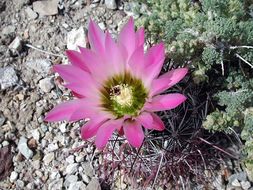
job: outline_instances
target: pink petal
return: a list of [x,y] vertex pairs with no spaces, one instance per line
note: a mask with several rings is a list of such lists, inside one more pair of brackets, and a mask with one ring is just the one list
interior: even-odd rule
[[143,27],[139,29],[138,30],[136,33],[136,42],[135,40],[136,48],[138,48],[139,46],[143,46],[145,41],[144,36],[145,38],[145,32]]
[[[54,65],[53,67],[54,71],[58,72],[63,79],[69,83],[80,84],[78,85],[83,86],[83,88],[87,90],[87,92],[95,92],[100,86],[100,84],[95,81],[91,76],[90,74],[84,71],[79,68],[72,65]],[[68,86],[70,87],[69,84]]]
[[165,58],[165,49],[163,43],[161,43],[159,44],[154,46],[149,49],[146,55],[146,72],[149,76],[149,79],[152,80],[159,75],[160,72],[162,68]]
[[161,131],[165,129],[164,123],[162,121],[156,114],[152,113],[143,112],[143,113],[136,118],[136,120],[140,122],[143,126],[144,127],[151,130],[153,129],[156,130]]
[[129,143],[133,146],[139,148],[142,144],[144,137],[144,135],[142,127],[140,123],[136,121],[130,121],[132,122],[127,121],[123,123],[123,127],[124,133]]
[[91,20],[90,21],[88,28],[88,36],[89,42],[91,46],[91,49],[99,53],[104,53],[105,34],[104,33],[96,23]]
[[84,58],[86,64],[89,69],[94,77],[94,79],[98,81],[98,82],[102,82],[103,80],[107,78],[111,71],[110,72],[110,67],[109,67],[105,64],[105,60],[103,60],[104,56],[102,56],[99,54],[95,52],[85,48],[79,47],[80,50],[82,55]]
[[84,59],[84,55],[83,57],[82,54],[76,51],[72,50],[67,50],[66,53],[70,61],[73,65],[82,69],[85,71],[89,72],[89,70],[85,63]]
[[122,124],[122,120],[120,119],[116,120],[110,120],[106,122],[101,126],[99,128],[97,132],[96,138],[95,141],[96,147],[100,149],[103,149],[111,136],[115,129],[120,128]]
[[152,128],[159,131],[163,131],[165,128],[163,121],[160,119],[160,117],[153,113],[151,113],[151,114],[153,118]]
[[142,78],[143,72],[144,66],[145,68],[144,61],[144,51],[142,46],[141,46],[135,50],[129,60],[128,65],[130,66],[131,72],[132,73],[139,77],[140,78]]
[[182,103],[186,100],[186,97],[184,95],[176,93],[173,94],[161,95],[156,96],[153,98],[151,103],[148,103],[146,104],[144,109],[150,111],[154,112],[157,111],[161,111],[168,110],[172,109],[176,107]]
[[85,106],[84,101],[81,99],[76,99],[74,100],[68,101],[60,104],[55,107],[48,113],[46,115],[44,120],[47,121],[51,122],[56,121],[64,121],[62,120],[73,121],[70,119],[73,113],[80,108],[80,107]]
[[188,70],[187,68],[178,68],[180,69],[175,69],[168,72],[164,74],[157,79],[156,79],[152,82],[151,91],[150,93],[152,96],[160,93],[164,91],[177,83],[187,74]]
[[[109,67],[111,71],[113,69],[115,73],[120,73],[124,72],[125,63],[121,52],[119,47],[118,46],[112,38],[108,31],[106,34],[105,43],[106,52],[107,62],[107,67]],[[109,70],[108,71],[109,73]]]
[[126,49],[128,54],[128,57],[130,57],[135,49],[136,45],[135,44],[135,35],[134,26],[134,22],[132,17],[130,17],[130,18],[126,25],[124,26],[119,35],[119,43],[124,46],[125,46]]
[[152,126],[153,120],[153,118],[151,114],[146,112],[144,112],[136,118],[137,121],[143,125],[143,127],[147,128],[148,129],[154,129],[152,128],[153,124]]
[[102,116],[97,115],[97,117],[93,118],[92,118],[86,123],[82,126],[81,131],[81,135],[82,139],[86,140],[96,135],[97,132],[99,128],[106,120],[106,118]]

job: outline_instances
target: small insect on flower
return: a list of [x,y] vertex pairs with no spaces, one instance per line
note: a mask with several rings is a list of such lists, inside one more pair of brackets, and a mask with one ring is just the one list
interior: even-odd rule
[[65,86],[71,90],[76,95],[75,99],[68,101],[57,106],[46,115],[45,121],[59,121],[63,120],[72,121],[77,121],[82,119],[89,118],[89,121],[82,126],[81,131],[81,138],[86,139],[96,136],[95,141],[96,146],[101,149],[104,148],[107,142],[114,131],[122,132],[130,144],[135,147],[140,147],[143,141],[144,137],[143,127],[148,129],[161,131],[165,129],[163,122],[154,112],[171,109],[173,109],[186,100],[184,95],[177,93],[158,95],[178,82],[188,73],[186,68],[175,69],[159,76],[165,57],[165,51],[163,43],[153,46],[145,54],[144,49],[144,30],[142,27],[135,33],[134,26],[134,22],[131,17],[128,22],[123,28],[116,42],[107,31],[104,33],[91,19],[88,29],[88,37],[91,49],[79,47],[80,51],[67,50],[66,52],[71,64],[67,65],[55,65],[54,68],[66,82]]

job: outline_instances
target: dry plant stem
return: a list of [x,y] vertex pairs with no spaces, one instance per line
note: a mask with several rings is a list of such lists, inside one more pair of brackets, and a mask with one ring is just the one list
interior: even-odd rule
[[247,64],[253,69],[253,65],[246,60],[238,54],[237,53],[235,54],[236,56],[237,57]]
[[30,48],[38,51],[46,54],[58,57],[66,58],[67,57],[61,54],[57,54],[49,52],[48,51],[42,50],[36,47],[31,45],[32,44],[26,44],[24,45]]
[[223,55],[223,50],[220,51],[221,55],[221,65],[222,71],[222,75],[223,77],[225,73],[224,68]]
[[212,146],[216,149],[222,152],[235,159],[238,159],[236,157],[229,153],[217,146],[212,144],[213,143],[211,143],[200,137],[197,139],[199,139],[207,144],[211,145]]
[[152,185],[152,189],[154,189],[154,186],[156,181],[161,167],[163,160],[164,155],[162,151],[161,153],[161,157],[158,168],[156,174],[155,178]]
[[230,46],[229,49],[240,49],[244,48],[249,49],[253,49],[253,46]]

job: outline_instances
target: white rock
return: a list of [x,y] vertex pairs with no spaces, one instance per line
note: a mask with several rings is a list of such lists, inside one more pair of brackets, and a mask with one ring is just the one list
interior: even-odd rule
[[73,164],[75,162],[74,157],[75,156],[71,155],[67,157],[66,160],[69,164]]
[[14,171],[12,173],[11,171],[10,180],[11,183],[15,182],[18,177],[18,173]]
[[37,18],[38,16],[38,14],[29,7],[28,6],[25,10],[25,12],[28,18],[28,20],[33,20]]
[[40,167],[40,160],[35,160],[31,163],[35,170],[36,168],[38,170]]
[[79,178],[75,175],[70,175],[66,176],[66,179],[64,183],[64,185],[67,189],[69,187],[71,183],[76,183],[78,179]]
[[49,165],[49,164],[54,158],[54,152],[53,152],[46,154],[43,159],[43,160],[45,164],[45,165]]
[[92,179],[88,185],[86,189],[89,190],[101,190],[101,187],[99,182],[97,178],[92,178]]
[[25,156],[26,159],[28,159],[32,157],[33,156],[33,152],[31,151],[27,145],[27,140],[26,138],[22,136],[19,141],[18,145],[18,149],[23,156]]
[[242,181],[241,184],[241,186],[243,190],[247,190],[251,187],[251,183],[248,181]]
[[20,188],[17,188],[18,189],[22,188],[20,189],[23,189],[25,184],[24,183],[22,180],[18,179],[16,182],[16,186]]
[[12,67],[3,67],[5,68],[0,68],[0,89],[4,89],[3,90],[7,88],[11,87],[17,84],[18,80],[18,78],[15,71]]
[[35,60],[27,61],[25,64],[25,65],[27,68],[35,71],[43,76],[46,76],[49,72],[51,68],[51,62],[49,60],[45,59],[37,59]]
[[231,184],[233,185],[231,186],[237,187],[241,187],[241,185],[239,181],[237,180],[239,179],[234,179],[236,180],[233,180]]
[[50,152],[52,152],[58,149],[59,148],[57,143],[51,143],[50,145],[49,143],[47,150]]
[[82,190],[86,189],[86,186],[83,182],[79,181],[78,182],[72,183],[70,184],[68,190]]
[[51,171],[50,179],[59,179],[61,176],[59,172],[60,171],[53,171],[52,173]]
[[75,157],[76,162],[83,162],[84,160],[84,156],[83,155],[79,155]]
[[2,34],[7,35],[9,35],[15,32],[16,29],[15,26],[11,25],[7,25],[9,26],[4,27],[2,31]]
[[78,168],[78,164],[76,163],[72,163],[74,164],[69,164],[66,168],[66,174],[70,175],[75,173],[76,171],[77,173]]
[[84,28],[82,26],[78,29],[72,29],[69,33],[68,31],[67,38],[67,49],[74,50],[78,50],[78,46],[85,47],[86,47],[87,41],[85,34]]
[[48,187],[49,190],[62,190],[63,184],[63,179],[61,178],[62,179],[58,179],[51,182]]
[[113,9],[111,10],[117,9],[117,5],[116,0],[105,0],[105,6],[109,9]]
[[90,179],[86,174],[82,173],[81,176],[83,181],[88,184],[90,181]]
[[61,123],[63,124],[60,124],[59,128],[62,133],[65,133],[66,131],[66,123]]
[[22,50],[22,39],[21,38],[17,36],[11,43],[9,46],[8,46],[10,50],[14,53],[18,52]]
[[40,133],[38,129],[35,129],[31,131],[31,133],[34,139],[38,141],[40,140]]
[[3,148],[4,147],[9,145],[9,142],[7,141],[3,141],[2,144]]
[[39,86],[42,91],[46,93],[50,92],[54,87],[55,86],[53,82],[52,78],[45,78],[39,81]]
[[55,15],[58,14],[58,4],[59,0],[48,0],[46,1],[37,1],[33,2],[33,10],[43,16]]

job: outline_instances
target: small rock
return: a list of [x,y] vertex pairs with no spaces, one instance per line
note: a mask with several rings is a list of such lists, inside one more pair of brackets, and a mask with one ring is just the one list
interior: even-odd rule
[[72,163],[74,164],[69,164],[66,168],[66,174],[70,175],[76,173],[78,169],[78,164],[76,163]]
[[49,164],[54,158],[54,152],[53,152],[46,154],[43,159],[43,160],[45,164],[45,165],[49,165]]
[[48,151],[51,152],[52,152],[58,149],[59,148],[57,143],[52,143],[48,145]]
[[0,116],[0,127],[3,125],[6,119],[1,113]]
[[90,181],[90,178],[85,174],[82,173],[81,175],[83,182],[85,182],[87,185]]
[[31,133],[34,139],[38,141],[40,140],[40,133],[38,129],[35,129],[31,131]]
[[23,189],[25,184],[24,183],[22,180],[18,179],[16,182],[16,186],[20,188],[17,188],[18,189],[22,188],[20,189]]
[[8,47],[9,47],[9,48],[12,52],[14,54],[21,51],[22,49],[22,39],[21,38],[17,36],[11,43]]
[[83,162],[84,160],[84,156],[82,155],[78,155],[78,157],[77,155],[75,159],[76,161],[77,162]]
[[86,47],[87,41],[85,34],[84,28],[82,26],[78,29],[72,29],[69,33],[68,31],[67,38],[67,49],[74,50],[79,50],[78,46],[85,47]]
[[60,124],[59,128],[62,133],[65,133],[66,131],[66,123],[61,123],[63,124]]
[[46,93],[50,92],[54,87],[54,84],[52,78],[46,78],[39,81],[39,86],[42,91]]
[[5,68],[0,68],[0,89],[4,90],[5,89],[13,86],[17,84],[18,80],[18,78],[15,71],[12,67],[3,67]]
[[84,171],[87,176],[92,177],[93,175],[93,170],[89,163],[88,162],[84,162],[83,164],[82,162],[82,167]]
[[33,167],[33,168],[38,170],[40,167],[40,160],[36,160],[31,163]]
[[11,183],[15,182],[18,177],[18,173],[14,171],[12,173],[11,171],[10,180]]
[[55,15],[58,14],[58,4],[59,0],[47,0],[45,1],[37,1],[33,2],[33,10],[43,16]]
[[92,178],[92,180],[91,180],[86,188],[86,190],[101,190],[101,187],[99,182],[97,178]]
[[105,0],[105,5],[108,9],[112,9],[113,10],[117,9],[117,4],[115,0]]
[[3,141],[2,144],[3,148],[4,147],[9,145],[9,142],[7,141]]
[[25,12],[28,18],[28,20],[33,20],[37,18],[38,16],[38,14],[29,7],[28,6],[25,10]]
[[239,181],[237,180],[239,179],[234,179],[236,180],[232,181],[231,185],[235,187],[241,187],[241,185]]
[[13,34],[14,33],[16,29],[15,26],[11,25],[7,25],[9,26],[4,27],[2,31],[2,34],[7,36],[8,35]]
[[86,186],[83,182],[79,181],[78,182],[72,183],[70,184],[68,190],[85,190],[86,188]]
[[35,60],[27,61],[25,64],[26,67],[30,69],[35,71],[43,76],[46,76],[49,72],[51,68],[51,64],[49,60],[45,59],[37,59]]
[[37,147],[37,143],[35,139],[33,138],[29,140],[28,143],[28,147],[32,149],[38,148]]
[[236,173],[230,176],[229,176],[228,180],[231,184],[235,179],[238,179],[240,181],[246,181],[247,177],[247,176],[246,172],[239,172],[241,173]]
[[26,159],[28,159],[32,157],[33,156],[33,152],[31,151],[27,145],[27,140],[26,138],[22,136],[19,141],[18,145],[18,149],[23,156],[25,156]]
[[66,160],[69,164],[73,164],[75,162],[74,157],[75,156],[71,155],[67,157]]
[[61,178],[56,180],[55,180],[50,183],[48,187],[49,190],[62,190],[63,184],[63,179]]
[[76,183],[78,179],[79,178],[75,175],[70,175],[66,176],[66,179],[64,183],[64,185],[67,189],[69,187],[71,183]]
[[55,171],[51,172],[50,178],[53,179],[59,179],[61,176],[59,172],[60,171]]
[[243,190],[247,190],[251,187],[251,183],[248,181],[242,181],[241,184],[241,186]]

